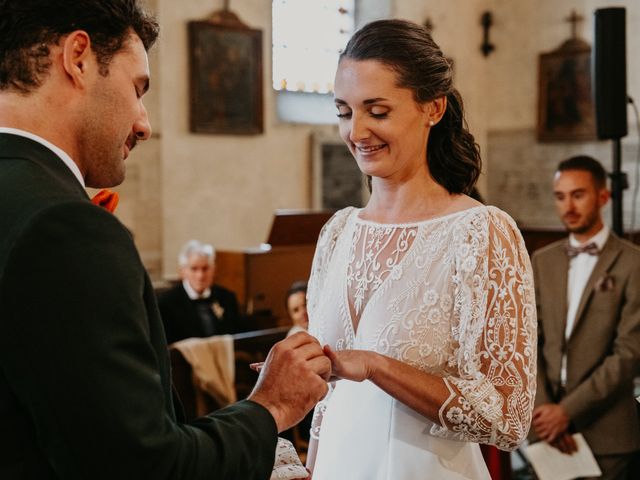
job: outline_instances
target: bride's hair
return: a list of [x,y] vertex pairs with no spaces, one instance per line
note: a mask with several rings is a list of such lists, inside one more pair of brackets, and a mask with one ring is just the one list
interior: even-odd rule
[[432,178],[451,193],[469,193],[476,182],[481,170],[481,161],[479,147],[467,128],[461,95],[453,86],[451,65],[425,27],[408,21],[394,19],[374,21],[364,26],[352,36],[340,57],[340,61],[346,58],[356,60],[375,60],[393,69],[397,75],[399,87],[411,89],[417,102],[422,104],[443,97],[447,98],[447,107],[442,119],[431,128],[426,152],[428,167]]

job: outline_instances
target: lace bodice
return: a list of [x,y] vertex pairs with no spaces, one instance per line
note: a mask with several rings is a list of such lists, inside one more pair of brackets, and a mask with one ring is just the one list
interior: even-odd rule
[[480,206],[442,217],[416,223],[397,225],[379,224],[359,219],[357,209],[349,208],[336,213],[323,229],[318,242],[308,292],[310,331],[323,344],[327,343],[338,349],[356,348],[373,350],[442,377],[450,394],[439,410],[440,424],[431,428],[432,435],[495,445],[504,449],[513,449],[525,438],[529,428],[535,393],[536,337],[536,314],[531,266],[522,238],[512,219],[497,208]]

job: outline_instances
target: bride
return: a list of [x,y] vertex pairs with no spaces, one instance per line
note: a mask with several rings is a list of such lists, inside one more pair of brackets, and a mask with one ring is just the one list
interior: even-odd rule
[[341,209],[323,228],[318,242],[308,291],[310,331],[325,347],[337,379],[326,398],[316,407],[308,463],[315,480],[341,480],[490,479],[478,443],[488,443],[508,451],[517,447],[528,433],[535,394],[536,318],[531,268],[524,242],[512,218],[495,207],[487,207],[467,196],[481,171],[478,146],[466,128],[461,97],[453,87],[451,67],[424,27],[398,19],[372,22],[354,34],[340,58],[335,84],[335,97],[340,133],[362,172],[369,177],[372,194],[366,207]]

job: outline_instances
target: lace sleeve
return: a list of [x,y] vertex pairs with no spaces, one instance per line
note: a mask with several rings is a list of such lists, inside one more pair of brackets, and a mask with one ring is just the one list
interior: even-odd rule
[[526,438],[530,425],[536,390],[536,322],[535,299],[531,266],[522,238],[512,219],[498,209],[488,209],[488,217],[463,225],[455,253],[455,268],[453,278],[455,297],[453,335],[457,342],[457,350],[449,362],[455,374],[443,378],[451,394],[438,411],[441,424],[432,429],[432,434],[463,440],[491,444],[505,450],[513,450]]
[[337,212],[331,218],[323,227],[320,233],[313,259],[310,278],[308,283],[307,296],[307,306],[309,314],[309,333],[316,338],[322,343],[324,342],[322,331],[321,324],[316,314],[321,297],[321,294],[326,277],[328,265],[339,235],[343,230],[349,215],[354,208],[350,207]]

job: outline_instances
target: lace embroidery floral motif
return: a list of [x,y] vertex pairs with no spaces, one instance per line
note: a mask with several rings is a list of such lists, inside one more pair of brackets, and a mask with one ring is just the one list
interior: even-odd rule
[[310,331],[322,341],[338,348],[368,348],[442,377],[450,395],[439,410],[440,424],[431,428],[431,435],[492,444],[504,449],[513,449],[525,438],[529,427],[535,392],[536,322],[532,275],[523,241],[512,220],[499,209],[480,207],[455,215],[413,225],[379,225],[357,220],[357,211],[349,209],[339,212],[327,225],[320,236],[309,287]]
[[351,259],[347,271],[347,286],[349,291],[353,291],[353,310],[355,314],[354,323],[358,321],[364,307],[371,296],[382,284],[387,275],[397,280],[401,275],[400,261],[410,246],[416,234],[416,228],[406,228],[398,229],[365,224],[358,224],[353,238]]

